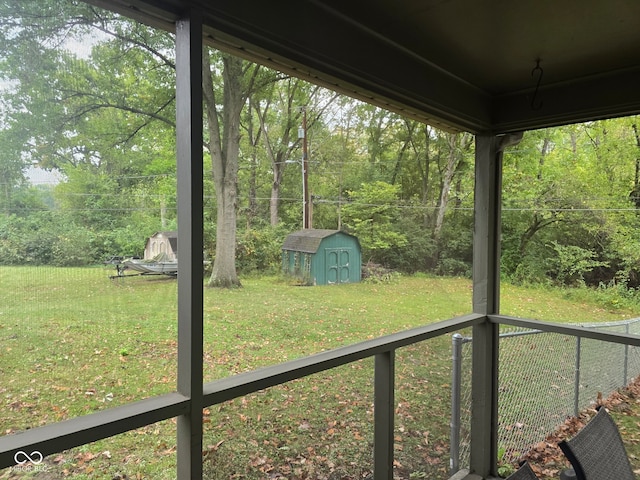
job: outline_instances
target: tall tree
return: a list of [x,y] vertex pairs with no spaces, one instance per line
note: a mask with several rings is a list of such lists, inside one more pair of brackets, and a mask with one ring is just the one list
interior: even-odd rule
[[[0,3],[0,46],[6,54],[0,65],[3,78],[10,79],[15,87],[4,96],[11,105],[11,117],[2,122],[12,127],[12,135],[21,137],[22,156],[13,156],[66,172],[68,181],[78,185],[66,190],[75,193],[91,184],[86,175],[104,176],[110,180],[100,184],[100,194],[107,200],[110,190],[121,195],[110,198],[119,201],[125,198],[123,192],[132,189],[137,197],[148,173],[155,175],[175,172],[174,142],[165,141],[175,137],[175,89],[174,38],[169,33],[153,29],[83,3],[43,1],[7,2]],[[235,243],[238,163],[240,139],[240,115],[258,67],[230,56],[209,52],[203,59],[205,70],[203,84],[209,138],[206,144],[211,154],[211,169],[216,191],[216,254],[210,286],[240,285],[235,269]],[[92,47],[77,54],[77,46],[89,38],[93,38]],[[95,190],[89,195],[66,198],[99,199]],[[166,222],[166,208],[159,206],[160,222]],[[173,156],[173,162],[157,161]],[[150,188],[157,186],[157,182],[147,182]],[[222,85],[217,93],[220,75]]]
[[276,82],[266,91],[261,103],[256,110],[262,132],[266,155],[270,161],[273,178],[270,199],[270,223],[273,227],[279,223],[280,194],[285,170],[288,164],[296,163],[293,159],[294,154],[300,151],[302,144],[301,130],[302,126],[303,110],[306,110],[306,123],[307,131],[313,130],[316,124],[320,123],[323,115],[337,97],[336,93],[331,93],[320,87],[312,85],[299,79],[285,77]]
[[451,133],[446,134],[448,147],[448,152],[446,165],[444,170],[440,192],[440,198],[438,203],[436,219],[433,231],[433,236],[436,241],[439,240],[443,225],[445,212],[449,204],[452,183],[455,175],[463,161],[465,153],[469,150],[473,142],[472,135],[465,133]]
[[[299,79],[287,78],[277,84],[273,84],[261,105],[257,107],[256,111],[263,137],[266,155],[270,161],[273,178],[271,188],[269,207],[270,214],[269,221],[272,226],[278,225],[279,221],[280,190],[286,165],[292,154],[301,145],[297,133],[298,125],[300,124],[302,115],[301,108],[305,103],[300,101],[300,91],[302,83]],[[271,128],[274,124],[277,128]]]
[[242,110],[252,89],[259,67],[228,54],[221,54],[223,86],[222,91],[222,103],[219,102],[214,86],[213,77],[216,73],[212,68],[211,57],[213,53],[206,50],[203,54],[203,85],[212,169],[217,201],[216,240],[216,252],[212,273],[208,285],[214,287],[231,287],[240,286],[235,263],[237,214],[238,203],[237,190],[241,130],[240,123]]
[[[173,133],[175,127],[174,92],[173,37],[168,33],[152,29],[83,3],[43,1],[5,1],[0,3],[0,47],[4,53],[0,66],[0,76],[9,81],[2,93],[5,116],[2,123],[4,141],[0,156],[15,163],[34,164],[65,173],[63,185],[57,188],[58,204],[76,217],[74,221],[97,231],[107,227],[113,231],[131,224],[131,212],[138,209],[135,198],[145,194],[144,187],[150,173],[175,176],[175,159]],[[145,228],[138,228],[138,235],[144,235]],[[172,156],[174,162],[164,162]]]

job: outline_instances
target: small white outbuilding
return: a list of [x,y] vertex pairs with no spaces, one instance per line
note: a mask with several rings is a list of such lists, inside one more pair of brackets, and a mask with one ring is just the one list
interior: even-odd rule
[[178,254],[177,235],[177,231],[165,231],[163,232],[157,232],[147,239],[144,252],[144,259],[154,259],[162,254],[163,259],[166,261],[177,261]]

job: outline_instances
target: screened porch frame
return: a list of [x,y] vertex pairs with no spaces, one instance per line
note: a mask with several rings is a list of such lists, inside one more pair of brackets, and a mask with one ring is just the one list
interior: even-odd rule
[[483,134],[476,135],[475,184],[475,210],[472,314],[448,320],[207,383],[203,383],[203,284],[202,259],[203,243],[202,92],[201,85],[202,71],[203,27],[201,18],[195,12],[176,22],[176,58],[178,202],[181,271],[178,283],[178,358],[176,391],[133,403],[0,438],[0,468],[15,466],[14,454],[19,451],[40,451],[44,456],[172,418],[177,418],[177,479],[184,480],[202,478],[202,409],[273,386],[371,357],[375,358],[374,397],[375,401],[373,462],[375,480],[393,480],[394,360],[396,349],[470,327],[474,330],[470,472],[485,478],[496,474],[497,446],[498,364],[498,331],[500,325],[510,325],[640,347],[640,336],[601,332],[575,327],[499,315],[500,286],[499,273],[500,243],[501,166],[503,150],[520,139],[518,134],[502,136]]

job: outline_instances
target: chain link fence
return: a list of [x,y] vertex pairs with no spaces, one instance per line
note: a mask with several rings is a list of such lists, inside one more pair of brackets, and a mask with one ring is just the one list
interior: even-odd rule
[[[499,358],[498,447],[501,461],[508,463],[515,461],[569,418],[594,403],[599,395],[605,398],[640,374],[640,348],[601,341],[502,325],[500,329]],[[470,450],[471,374],[472,338],[457,334],[453,336],[451,464],[452,473],[468,466]],[[620,322],[584,324],[578,326],[620,333],[640,334],[640,318]]]

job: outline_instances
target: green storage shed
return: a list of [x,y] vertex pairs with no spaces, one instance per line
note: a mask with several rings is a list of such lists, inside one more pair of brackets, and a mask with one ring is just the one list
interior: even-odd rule
[[361,248],[357,237],[338,230],[316,229],[306,229],[289,234],[283,245],[283,271],[287,274],[298,278],[307,285],[321,285],[358,282],[361,280]]

